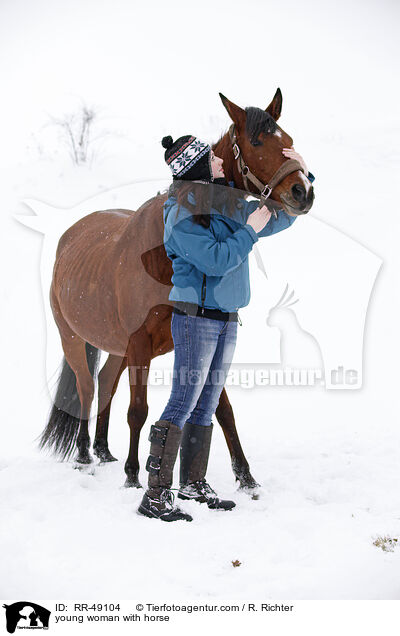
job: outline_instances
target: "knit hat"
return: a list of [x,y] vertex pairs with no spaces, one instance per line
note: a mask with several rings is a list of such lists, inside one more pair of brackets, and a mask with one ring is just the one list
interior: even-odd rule
[[201,141],[194,136],[190,135],[179,137],[174,143],[171,136],[167,136],[162,139],[162,146],[166,148],[165,155],[165,160],[171,169],[174,180],[195,180],[214,181],[211,165],[211,148],[209,144]]

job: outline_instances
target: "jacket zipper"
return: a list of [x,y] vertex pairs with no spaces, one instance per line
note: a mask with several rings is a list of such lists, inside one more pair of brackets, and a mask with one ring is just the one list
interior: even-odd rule
[[[201,312],[203,316],[204,314],[204,305],[206,294],[206,276],[207,275],[203,274],[203,280],[202,285],[201,296],[202,306],[201,304],[202,309]],[[238,313],[238,319],[239,325],[242,325],[242,322]]]
[[[207,275],[203,274],[203,280],[201,293],[202,309],[201,313],[204,315],[204,305],[206,294],[206,276]],[[204,289],[204,294],[203,292]]]

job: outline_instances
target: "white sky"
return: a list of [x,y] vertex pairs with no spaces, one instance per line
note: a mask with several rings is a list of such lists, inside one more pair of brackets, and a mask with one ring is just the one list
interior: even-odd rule
[[[38,129],[49,112],[56,114],[67,107],[71,98],[81,97],[101,108],[104,114],[125,122],[132,133],[156,148],[162,135],[170,133],[175,137],[190,131],[200,135],[214,116],[215,138],[226,128],[227,118],[218,95],[219,91],[241,105],[267,106],[277,87],[281,87],[284,97],[285,123],[288,130],[297,130],[301,142],[311,134],[310,127],[327,118],[333,127],[351,127],[367,117],[374,123],[396,117],[399,88],[397,83],[399,3],[373,0],[355,1],[331,0],[327,2],[286,0],[282,2],[249,0],[245,3],[234,0],[191,2],[134,2],[127,0],[2,0],[0,7],[1,120],[3,144],[9,142],[11,153],[20,151],[28,134]],[[307,131],[301,123],[307,121]]]

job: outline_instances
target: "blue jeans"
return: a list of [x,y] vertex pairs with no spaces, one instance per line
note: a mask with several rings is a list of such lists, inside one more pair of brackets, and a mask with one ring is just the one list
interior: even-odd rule
[[174,343],[175,353],[172,387],[170,398],[162,414],[159,419],[171,421],[182,429],[186,421],[197,425],[210,426],[212,417],[218,405],[219,401],[233,357],[236,343],[238,322],[218,320],[196,316],[177,314],[173,312],[171,320],[171,330]]

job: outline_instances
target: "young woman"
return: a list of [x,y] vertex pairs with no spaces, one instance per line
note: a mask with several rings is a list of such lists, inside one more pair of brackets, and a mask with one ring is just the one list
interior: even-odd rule
[[[173,180],[164,209],[164,245],[173,266],[172,289],[168,298],[174,302],[171,324],[175,355],[171,396],[159,420],[152,426],[149,438],[151,445],[146,468],[149,473],[148,486],[138,510],[140,514],[165,521],[192,520],[191,516],[174,506],[171,489],[174,464],[181,444],[180,486],[178,498],[207,504],[210,509],[229,510],[236,506],[233,501],[221,500],[205,479],[213,426],[211,420],[219,401],[234,353],[237,333],[238,308],[248,305],[250,297],[248,254],[259,237],[271,235],[289,227],[295,219],[280,209],[276,219],[266,206],[259,208],[259,201],[247,201],[231,188],[227,187],[221,158],[216,157],[210,146],[190,134],[173,141],[170,136],[162,138],[162,146],[166,148],[165,159],[173,174]],[[284,149],[284,155],[306,164],[293,149]]]

